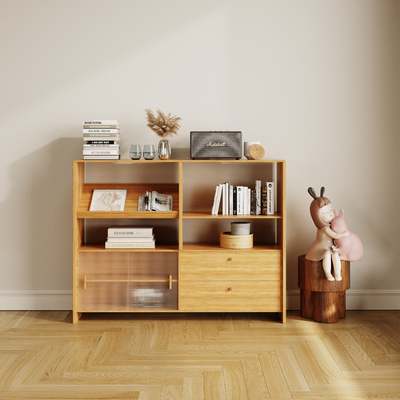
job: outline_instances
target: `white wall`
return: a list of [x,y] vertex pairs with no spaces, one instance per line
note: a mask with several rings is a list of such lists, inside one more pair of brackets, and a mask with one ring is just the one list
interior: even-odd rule
[[0,0],[0,30],[1,82],[0,111],[1,153],[0,308],[70,308],[72,279],[72,186],[72,160],[81,158],[82,120],[90,118],[117,119],[121,122],[123,158],[127,158],[130,143],[158,143],[157,136],[146,127],[144,109],[149,107],[182,116],[180,135],[170,140],[174,148],[189,148],[189,130],[242,130],[244,141],[260,140],[266,149],[266,157],[287,159],[288,250],[287,281],[290,306],[297,307],[297,256],[306,252],[316,234],[308,210],[311,199],[306,188],[324,186],[335,208],[344,208],[349,229],[359,234],[365,246],[364,258],[352,264],[351,288],[348,299],[352,308],[400,308],[399,183],[399,83],[400,3],[395,0],[292,0],[201,1],[67,0]]

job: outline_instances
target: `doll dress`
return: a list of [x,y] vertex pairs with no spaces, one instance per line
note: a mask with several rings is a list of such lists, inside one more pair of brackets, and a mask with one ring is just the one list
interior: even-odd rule
[[332,255],[334,251],[332,249],[333,243],[333,239],[328,235],[327,230],[330,229],[329,226],[326,226],[317,230],[317,234],[316,239],[311,246],[306,255],[305,259],[312,261],[319,261],[323,259],[326,254],[330,254]]

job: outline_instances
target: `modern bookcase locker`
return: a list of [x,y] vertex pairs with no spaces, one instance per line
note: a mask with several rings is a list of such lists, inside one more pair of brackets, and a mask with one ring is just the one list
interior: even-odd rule
[[[188,312],[279,312],[282,322],[286,322],[286,168],[284,160],[174,160],[74,160],[73,165],[73,323],[77,323],[83,313],[108,312]],[[256,179],[275,182],[275,214],[235,216],[229,215],[210,215],[216,186],[222,182],[254,188]],[[155,249],[104,249],[108,227],[116,225],[153,225],[157,243]],[[251,222],[254,244],[252,249],[225,249],[220,247],[220,232],[230,232],[230,223],[239,220]],[[127,189],[125,210],[103,212],[89,211],[93,189]],[[173,210],[167,212],[137,211],[138,197],[152,190],[173,196]],[[161,297],[157,303],[145,304],[137,294],[144,289],[152,291]]]

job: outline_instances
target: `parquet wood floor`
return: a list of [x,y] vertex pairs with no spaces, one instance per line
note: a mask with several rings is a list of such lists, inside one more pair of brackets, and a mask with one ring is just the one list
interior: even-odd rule
[[334,324],[321,324],[301,318],[298,312],[289,312],[286,325],[281,324],[277,315],[271,314],[100,314],[85,315],[76,326],[71,323],[71,312],[6,311],[0,313],[0,399],[72,399],[205,400],[318,399],[400,399],[400,312],[348,312],[346,318]]

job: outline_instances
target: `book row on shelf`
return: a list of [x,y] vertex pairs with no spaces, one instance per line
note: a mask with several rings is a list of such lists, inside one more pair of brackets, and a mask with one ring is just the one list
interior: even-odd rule
[[105,243],[105,249],[140,248],[155,248],[155,241],[156,241],[152,226],[113,226],[108,229],[107,241]]
[[120,126],[118,120],[88,120],[83,122],[83,159],[92,160],[90,159],[105,160],[116,160],[120,159]]
[[213,215],[218,215],[221,210],[222,215],[273,215],[275,207],[274,202],[275,193],[274,182],[266,182],[265,186],[262,187],[261,180],[256,180],[254,190],[246,186],[234,186],[226,182],[216,186],[214,196],[214,200],[211,213]]

